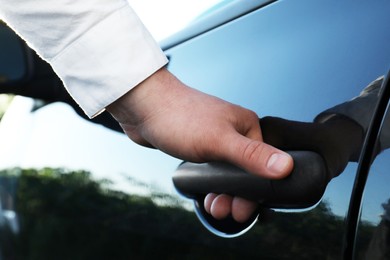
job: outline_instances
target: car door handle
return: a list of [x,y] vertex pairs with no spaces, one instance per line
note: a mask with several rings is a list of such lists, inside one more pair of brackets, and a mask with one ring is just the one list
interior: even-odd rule
[[[276,180],[272,180],[253,175],[237,167],[230,164],[219,162],[204,163],[200,164],[185,162],[178,167],[173,177],[173,183],[179,193],[186,197],[194,200],[194,208],[198,218],[205,228],[217,236],[226,237],[235,237],[241,235],[250,229],[257,221],[260,211],[265,208],[296,209],[301,209],[313,206],[321,200],[330,179],[324,161],[320,155],[314,152],[308,151],[288,151],[294,161],[294,168],[290,175],[283,179]],[[203,201],[206,195],[211,192],[219,194],[225,193],[234,196],[239,196],[253,201],[257,201],[261,207],[244,223],[237,222],[230,216],[224,219],[220,220],[215,219],[204,210]]]
[[206,163],[199,164],[186,162],[182,163],[177,169],[173,177],[173,182],[178,192],[188,198],[198,200],[205,197],[208,193],[227,194],[234,196],[239,196],[253,201],[257,201],[261,206],[269,208],[298,209],[307,208],[316,204],[322,197],[329,181],[326,168],[324,161],[320,155],[314,152],[308,151],[288,151],[294,161],[294,168],[290,175],[283,179],[275,180],[271,180],[250,174],[239,168],[230,164],[218,162]]

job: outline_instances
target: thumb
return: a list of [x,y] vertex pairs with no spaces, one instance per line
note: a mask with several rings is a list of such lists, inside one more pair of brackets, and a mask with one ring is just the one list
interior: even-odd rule
[[231,137],[226,139],[222,150],[224,154],[223,157],[228,161],[240,167],[249,172],[265,178],[278,179],[285,177],[292,171],[293,165],[293,160],[290,155],[276,148],[261,141],[251,139],[241,135],[239,133],[231,134]]

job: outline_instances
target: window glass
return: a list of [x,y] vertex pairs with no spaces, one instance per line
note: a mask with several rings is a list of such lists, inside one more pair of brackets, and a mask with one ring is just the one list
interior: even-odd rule
[[128,0],[129,3],[136,12],[156,40],[161,40],[180,30],[193,21],[199,16],[205,12],[215,10],[224,6],[233,0],[195,0],[190,1],[172,0],[157,1],[151,0]]
[[13,31],[11,30],[0,20],[0,60],[3,62],[0,62],[0,83],[5,82],[13,81],[22,79],[25,75],[26,63],[25,54],[19,39]]

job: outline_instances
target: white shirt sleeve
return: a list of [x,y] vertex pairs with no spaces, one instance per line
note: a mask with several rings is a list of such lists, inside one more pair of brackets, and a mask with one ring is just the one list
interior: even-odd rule
[[167,63],[167,58],[143,24],[125,0],[17,0],[0,0],[0,18],[4,20],[44,59],[49,62],[64,84],[68,91],[89,117],[93,117],[102,111],[107,106],[126,93]]

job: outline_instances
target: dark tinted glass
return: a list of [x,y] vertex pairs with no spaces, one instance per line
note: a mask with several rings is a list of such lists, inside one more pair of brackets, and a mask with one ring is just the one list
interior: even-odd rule
[[21,45],[20,40],[12,30],[11,30],[0,21],[0,83],[3,82],[13,81],[22,79],[25,75],[26,71],[26,63],[24,50]]
[[[210,233],[203,228],[192,211],[190,202],[179,197],[171,182],[172,173],[181,162],[157,151],[145,149],[129,142],[128,138],[121,134],[90,123],[80,118],[67,105],[56,103],[31,112],[34,105],[33,101],[18,98],[0,125],[1,188],[1,253],[4,258],[23,259],[118,259],[141,258],[178,259],[234,259],[251,257],[269,259],[336,259],[341,257],[345,218],[356,172],[359,147],[352,138],[344,152],[344,136],[356,136],[354,131],[338,134],[345,121],[328,121],[324,115],[319,123],[334,122],[320,143],[338,155],[353,152],[338,169],[339,176],[330,181],[321,203],[310,210],[295,212],[276,211],[263,213],[257,225],[243,236],[233,239],[222,239]],[[190,86],[256,111],[260,117],[273,116],[308,124],[299,140],[310,140],[313,119],[324,111],[334,114],[337,109],[327,110],[341,104],[348,108],[351,103],[343,103],[357,96],[371,82],[386,72],[390,59],[390,36],[384,33],[390,31],[389,13],[390,5],[387,1],[279,1],[167,51],[171,58],[169,69]],[[360,127],[371,118],[371,110],[366,108],[365,122],[351,116],[352,125]],[[367,104],[375,105],[375,98]],[[349,115],[340,112],[343,119]],[[283,133],[289,133],[288,126]]]

